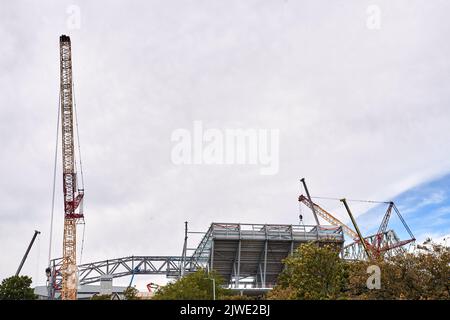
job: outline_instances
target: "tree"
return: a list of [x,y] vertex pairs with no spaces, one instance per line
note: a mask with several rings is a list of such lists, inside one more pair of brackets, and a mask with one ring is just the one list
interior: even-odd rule
[[[418,245],[415,251],[372,261],[346,261],[339,259],[337,250],[332,247],[320,247],[312,243],[300,246],[293,255],[284,260],[285,269],[280,275],[277,286],[267,294],[267,299],[389,299],[408,299],[412,300],[425,299],[431,299],[450,300],[450,248],[433,243],[429,240],[422,246]],[[380,268],[380,281],[381,285],[379,289],[369,289],[367,283],[372,274],[368,273],[368,267],[376,265]]]
[[139,300],[139,297],[136,295],[140,292],[134,287],[129,286],[123,293],[124,296],[126,300]]
[[[442,299],[446,300],[450,299],[450,248],[440,245],[429,242],[427,246],[417,246],[422,249],[388,258],[382,261],[370,262],[360,261],[349,264],[349,289],[347,294],[349,298],[358,299],[409,299],[413,300],[424,299]],[[367,267],[375,263],[381,269],[381,288],[370,290],[366,287]]]
[[300,245],[293,254],[284,260],[285,268],[279,277],[278,284],[272,291],[267,294],[267,299],[336,299],[341,297],[341,293],[345,288],[348,276],[346,264],[339,257],[339,249],[331,245],[321,246],[314,243]]
[[[170,283],[156,291],[153,299],[160,300],[213,300],[213,289],[215,286],[215,291],[216,299],[221,299],[230,294],[229,290],[222,288],[223,280],[216,272],[207,272],[204,268],[193,273],[191,273],[181,278],[177,282]],[[211,280],[214,279],[215,283]]]
[[106,294],[102,295],[98,294],[94,294],[91,298],[91,300],[111,300],[112,295]]
[[0,300],[33,300],[38,298],[34,293],[34,290],[30,287],[32,282],[31,278],[27,276],[13,276],[3,280],[0,286]]

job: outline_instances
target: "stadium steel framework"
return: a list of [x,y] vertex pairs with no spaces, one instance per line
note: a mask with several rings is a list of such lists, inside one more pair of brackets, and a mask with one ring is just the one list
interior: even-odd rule
[[[344,235],[341,227],[337,226],[285,225],[266,224],[212,223],[192,255],[187,257],[185,249],[182,256],[133,256],[78,265],[78,283],[82,285],[99,282],[104,275],[116,278],[132,275],[164,275],[168,277],[178,277],[183,274],[193,272],[201,268],[217,271],[227,281],[229,288],[242,288],[245,284],[246,288],[263,289],[273,287],[279,274],[283,269],[282,260],[294,251],[297,247],[303,243],[314,241],[320,244],[331,244],[342,248],[344,241]],[[60,289],[61,279],[60,270],[62,259],[53,259],[52,264],[52,275],[51,285],[54,298],[54,291]]]
[[341,227],[329,226],[315,226],[295,225],[241,224],[213,223],[203,238],[192,256],[191,262],[195,264],[206,263],[206,268],[218,272],[227,282],[231,288],[240,288],[243,283],[253,288],[269,288],[275,285],[277,277],[283,269],[282,260],[294,251],[300,244],[313,241],[323,244],[330,243],[342,247],[344,236]]

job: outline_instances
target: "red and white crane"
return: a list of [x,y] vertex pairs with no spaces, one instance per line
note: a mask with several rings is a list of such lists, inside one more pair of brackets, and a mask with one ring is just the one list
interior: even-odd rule
[[[344,255],[350,252],[356,258],[361,259],[365,256],[371,259],[380,257],[382,255],[387,252],[401,247],[407,244],[415,241],[415,238],[399,211],[393,202],[386,202],[389,204],[378,231],[375,235],[363,238],[346,203],[344,198],[342,199],[348,213],[355,227],[356,231],[352,229],[335,217],[330,213],[312,201],[305,183],[304,179],[301,179],[308,196],[300,195],[298,200],[312,210],[315,215],[322,218],[333,225],[342,227],[342,229],[353,241],[351,244],[347,245],[343,248]],[[393,209],[395,211],[409,235],[410,239],[404,240],[400,240],[392,230],[387,230],[388,223]],[[359,250],[361,246],[365,250]]]
[[62,137],[63,190],[64,194],[64,225],[63,248],[63,258],[61,270],[62,279],[61,298],[64,300],[75,300],[77,297],[77,267],[76,258],[77,224],[83,221],[84,217],[82,210],[82,204],[84,193],[84,189],[77,189],[77,175],[75,167],[75,154],[74,139],[73,94],[72,64],[71,51],[71,42],[69,36],[63,35],[60,38],[60,106]]

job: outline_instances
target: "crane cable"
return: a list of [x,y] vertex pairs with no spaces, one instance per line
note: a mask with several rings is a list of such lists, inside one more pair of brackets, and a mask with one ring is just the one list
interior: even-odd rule
[[[78,121],[75,93],[75,81],[72,82],[73,102],[75,118],[75,121],[77,140],[78,153],[79,157],[79,161],[81,180],[81,188],[84,193],[84,177],[83,173],[82,162],[81,151],[79,134]],[[83,223],[83,229],[81,246],[80,253],[80,263],[81,265],[84,247],[85,237],[85,223]],[[82,202],[80,205],[82,206]]]
[[73,102],[75,117],[75,121],[77,138],[77,142],[79,158],[80,168],[81,182],[82,190],[84,190],[84,180],[82,164],[81,152],[80,143],[79,133],[78,124],[77,110],[76,106],[75,91],[75,83],[74,80],[72,84],[73,88]]
[[[381,204],[388,204],[391,202],[387,201],[382,201],[366,200],[350,199],[346,199],[347,201],[354,202],[374,203]],[[338,198],[326,197],[312,196],[311,198],[317,199],[334,200],[340,201],[341,199]]]
[[400,213],[400,212],[394,203],[394,209],[396,212],[403,225],[407,231],[411,238],[411,239],[415,239],[415,238],[412,232],[404,219]]
[[84,246],[85,238],[85,225],[87,224],[83,223],[83,227],[82,240],[80,254],[80,261],[79,263],[81,266],[82,262],[82,258]]
[[299,221],[299,225],[303,225],[302,224],[304,225],[303,220],[303,215],[302,206],[301,202],[299,202],[298,207],[298,211],[299,215],[298,217]]
[[38,278],[39,280],[39,267],[41,252],[41,241],[40,232],[37,236],[37,242],[38,240],[37,247],[38,247],[37,250],[36,267],[36,271],[35,269],[36,275],[36,283]]
[[52,266],[51,265],[51,252],[52,248],[53,226],[54,214],[55,200],[55,196],[56,176],[57,164],[58,144],[59,132],[60,112],[61,96],[59,95],[57,118],[57,124],[55,150],[54,161],[53,178],[52,197],[51,214],[50,225],[49,240],[48,261],[48,267]]
[[[411,239],[415,239],[415,238],[412,232],[404,219],[400,213],[398,209],[394,203],[393,207],[398,216],[411,238]],[[347,199],[347,201],[358,202],[372,203],[381,204],[389,204],[392,202],[386,201],[379,201],[367,200],[363,200]],[[317,199],[336,200],[341,200],[337,198],[326,197],[311,197]]]

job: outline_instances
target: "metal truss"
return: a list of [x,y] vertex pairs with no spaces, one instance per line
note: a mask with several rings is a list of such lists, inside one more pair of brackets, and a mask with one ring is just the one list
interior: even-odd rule
[[342,247],[344,240],[342,226],[277,225],[265,224],[248,224],[212,223],[193,254],[191,261],[209,270],[215,270],[227,281],[230,288],[240,288],[241,284],[255,288],[264,288],[273,287],[283,267],[282,261],[302,243],[312,242],[332,244]]
[[[401,241],[397,235],[394,230],[389,230],[384,232],[381,241],[381,248],[388,248],[390,249],[383,252],[383,257],[388,258],[396,255],[405,253],[406,249],[402,246],[410,242],[410,240],[405,241]],[[342,258],[349,260],[367,260],[367,256],[363,247],[360,242],[354,242],[350,244],[343,247],[342,254]],[[380,239],[377,235],[373,235],[365,238],[370,245],[374,246]]]
[[[201,267],[201,266],[192,261],[190,256],[187,259],[180,256],[130,256],[126,257],[106,260],[78,265],[78,281],[79,285],[84,285],[99,282],[102,276],[108,275],[114,278],[118,278],[130,275],[164,275],[168,277],[178,277],[184,265],[184,272],[192,272]],[[62,258],[52,260],[53,288],[59,291],[61,284],[61,276],[60,269],[62,265]],[[185,259],[185,264],[181,263]]]

